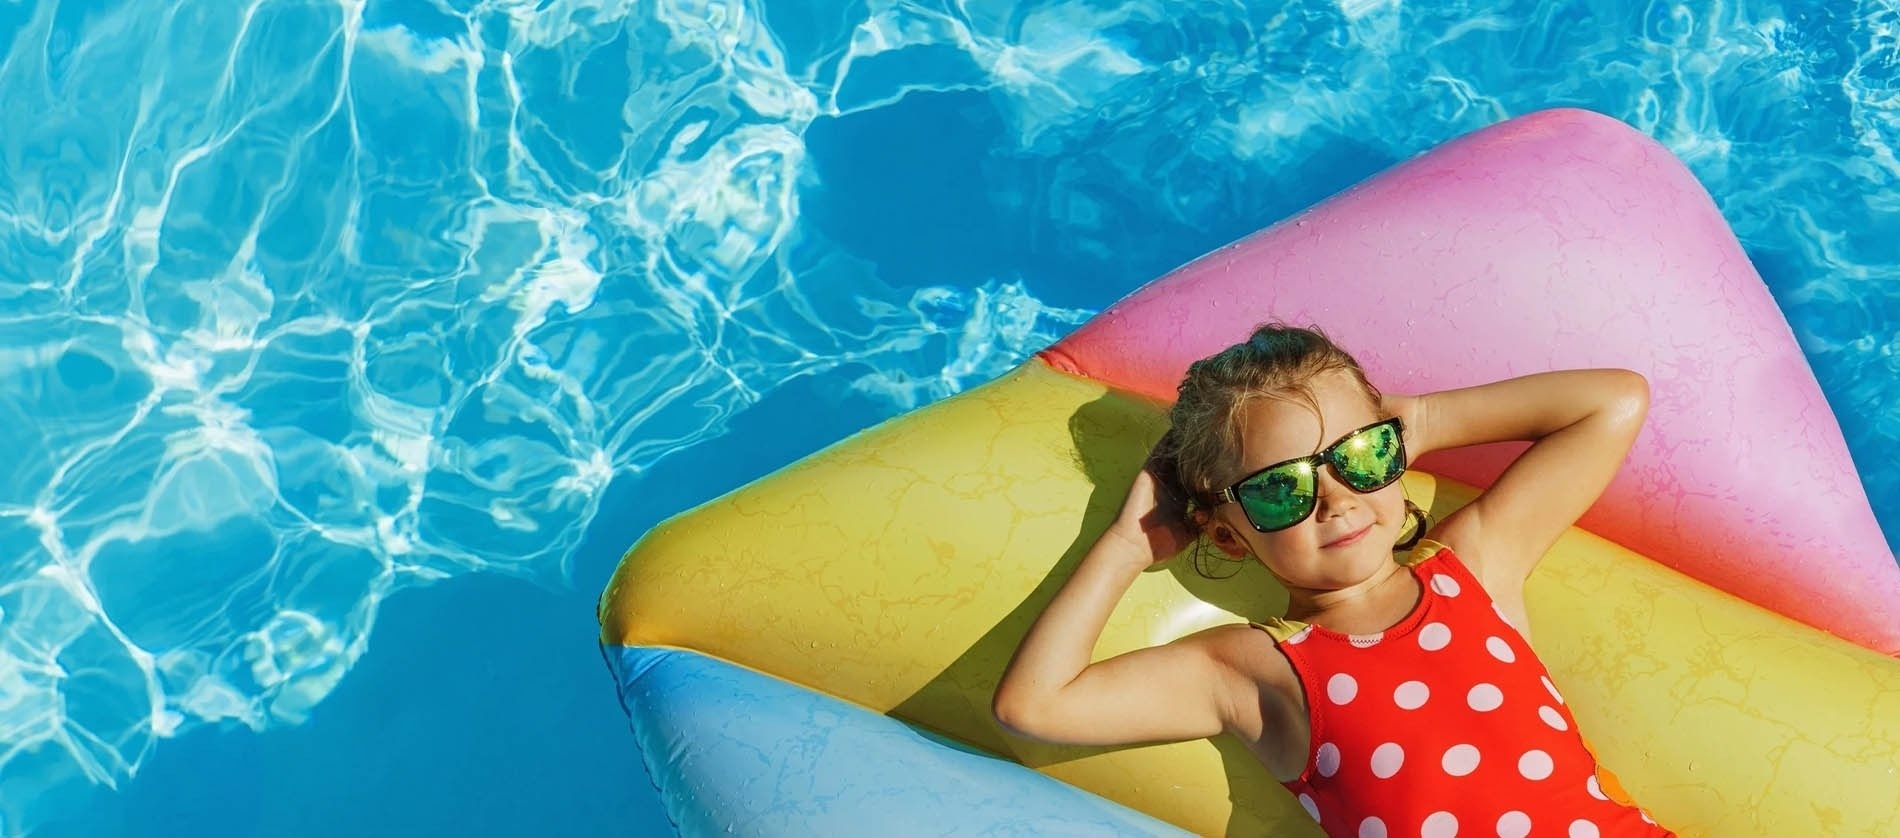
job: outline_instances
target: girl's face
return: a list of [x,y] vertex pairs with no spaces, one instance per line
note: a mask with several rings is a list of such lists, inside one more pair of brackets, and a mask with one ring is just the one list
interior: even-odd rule
[[[1308,518],[1286,529],[1261,534],[1251,526],[1238,504],[1228,503],[1215,508],[1208,530],[1216,546],[1235,558],[1252,554],[1289,587],[1323,592],[1348,588],[1371,579],[1392,562],[1391,553],[1406,523],[1402,490],[1397,482],[1369,494],[1360,494],[1342,484],[1330,466],[1319,469],[1315,509]],[[1320,451],[1355,430],[1385,418],[1376,412],[1366,394],[1349,373],[1333,372],[1314,379],[1312,389],[1320,410],[1317,417],[1305,402],[1270,398],[1253,400],[1241,411],[1240,460],[1224,479],[1237,479],[1267,466]]]

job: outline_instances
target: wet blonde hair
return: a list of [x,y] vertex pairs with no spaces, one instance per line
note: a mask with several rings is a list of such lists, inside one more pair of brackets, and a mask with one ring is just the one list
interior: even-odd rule
[[1241,414],[1248,403],[1264,398],[1295,400],[1320,413],[1312,383],[1320,376],[1337,371],[1347,372],[1362,387],[1375,413],[1384,417],[1380,393],[1367,379],[1359,363],[1318,329],[1271,323],[1258,326],[1247,340],[1192,364],[1179,387],[1179,396],[1169,415],[1170,427],[1156,449],[1155,473],[1173,496],[1174,509],[1191,522],[1191,508],[1212,506],[1212,494],[1240,476],[1236,471],[1241,455]]

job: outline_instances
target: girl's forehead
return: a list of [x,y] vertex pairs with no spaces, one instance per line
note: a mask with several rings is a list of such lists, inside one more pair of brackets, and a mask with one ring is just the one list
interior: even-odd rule
[[1314,379],[1311,389],[1316,405],[1296,395],[1261,398],[1250,401],[1239,415],[1242,470],[1251,471],[1279,462],[1315,453],[1331,444],[1340,437],[1379,419],[1366,394],[1350,377],[1342,373]]

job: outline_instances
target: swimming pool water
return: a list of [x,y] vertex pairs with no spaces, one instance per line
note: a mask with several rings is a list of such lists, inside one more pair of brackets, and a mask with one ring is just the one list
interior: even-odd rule
[[1620,117],[1669,145],[1708,186],[1786,312],[1836,410],[1889,540],[1900,531],[1900,475],[1884,467],[1900,418],[1900,11],[1889,2],[1239,3],[1228,0],[768,0],[283,0],[227,4],[32,1],[0,4],[0,102],[0,434],[13,465],[0,475],[0,832],[177,834],[179,808],[200,797],[193,832],[282,834],[323,819],[319,799],[377,794],[362,822],[501,833],[513,822],[472,801],[513,798],[520,822],[571,834],[658,824],[591,643],[587,610],[617,551],[649,524],[870,423],[995,376],[1143,282],[1452,136],[1544,106],[1580,105]]

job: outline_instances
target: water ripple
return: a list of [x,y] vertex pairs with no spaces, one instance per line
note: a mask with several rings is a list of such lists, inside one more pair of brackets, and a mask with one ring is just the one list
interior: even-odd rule
[[0,229],[9,267],[0,287],[0,361],[10,373],[0,400],[18,462],[0,486],[0,821],[0,833],[27,832],[47,811],[29,803],[68,782],[123,783],[161,739],[208,722],[263,727],[303,722],[365,651],[380,603],[400,587],[479,570],[559,582],[608,482],[721,433],[730,418],[789,378],[851,367],[896,410],[999,373],[1089,314],[1037,304],[1020,283],[980,277],[978,290],[896,288],[799,227],[805,129],[820,115],[816,96],[789,74],[755,7],[740,3],[485,2],[459,12],[442,5],[258,2],[247,6],[45,3],[0,20],[13,33],[0,80],[13,112],[38,115],[1,137]]

